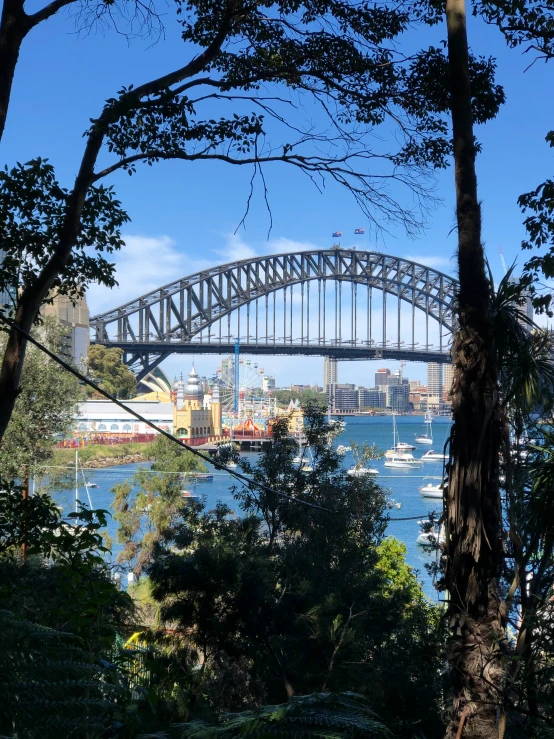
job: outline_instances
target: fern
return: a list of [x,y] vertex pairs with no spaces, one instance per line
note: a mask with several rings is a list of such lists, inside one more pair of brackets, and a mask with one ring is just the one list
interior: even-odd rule
[[392,733],[387,729],[370,708],[367,701],[363,696],[351,692],[337,693],[315,693],[310,695],[294,697],[286,704],[275,706],[266,706],[257,711],[248,711],[224,716],[220,725],[215,726],[199,721],[173,725],[169,731],[143,735],[139,739],[215,739],[219,737],[250,737],[257,739],[275,738],[282,739],[343,739],[347,737],[375,739],[390,739]]
[[119,707],[116,702],[124,691],[111,683],[111,674],[103,667],[99,666],[81,646],[78,637],[16,618],[11,612],[0,609],[0,735],[21,739],[85,739],[92,739],[104,735]]

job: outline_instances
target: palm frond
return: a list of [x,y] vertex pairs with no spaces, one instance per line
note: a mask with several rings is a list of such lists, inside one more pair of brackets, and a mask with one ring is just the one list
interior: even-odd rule
[[553,341],[550,332],[540,329],[527,314],[524,309],[524,285],[513,278],[514,265],[512,265],[491,295],[491,315],[493,316],[495,341],[503,400],[505,404],[512,403],[524,412],[541,402],[545,395],[551,395],[554,388],[554,362],[552,358]]
[[142,735],[140,739],[214,739],[221,736],[232,737],[246,736],[258,739],[272,738],[293,739],[341,739],[347,737],[364,737],[376,739],[389,739],[393,735],[371,709],[366,698],[353,692],[342,693],[316,693],[309,695],[292,697],[287,704],[265,706],[258,710],[224,715],[220,724],[215,726],[199,721],[173,725],[169,731],[154,734]]

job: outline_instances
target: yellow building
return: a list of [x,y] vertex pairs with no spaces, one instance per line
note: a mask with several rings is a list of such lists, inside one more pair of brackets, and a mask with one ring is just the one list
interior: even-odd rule
[[302,434],[304,426],[304,416],[302,408],[300,406],[299,401],[291,401],[286,412],[289,418],[288,423],[289,432],[295,435]]
[[203,390],[193,364],[186,385],[183,379],[174,384],[174,421],[173,425],[175,436],[188,442],[195,439],[203,439],[207,441],[216,441],[222,439],[222,418],[219,386],[214,386],[210,402],[205,402]]

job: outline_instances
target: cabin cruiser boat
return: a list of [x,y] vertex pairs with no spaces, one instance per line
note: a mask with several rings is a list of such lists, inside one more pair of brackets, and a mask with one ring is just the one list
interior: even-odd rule
[[403,468],[414,469],[422,467],[422,462],[418,460],[409,452],[403,452],[401,453],[394,453],[384,455],[387,457],[384,463],[384,467],[395,468]]
[[398,441],[394,448],[394,450],[397,452],[412,451],[416,449],[416,446],[410,444],[406,442],[402,442]]
[[425,462],[429,461],[438,462],[446,462],[448,458],[446,454],[430,449],[422,455],[421,460]]

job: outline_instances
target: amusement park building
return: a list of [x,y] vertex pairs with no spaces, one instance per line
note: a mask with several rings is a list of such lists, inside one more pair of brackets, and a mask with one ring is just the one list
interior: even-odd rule
[[219,391],[219,386],[215,385],[212,392],[211,402],[205,402],[203,387],[193,365],[186,384],[182,379],[173,385],[174,393],[173,422],[174,432],[177,437],[184,440],[203,439],[207,441],[216,441],[223,438],[222,423],[222,412]]
[[[138,420],[129,413],[110,401],[104,400],[89,400],[79,405],[74,425],[74,436],[92,440],[99,438],[116,438],[133,440],[133,437],[156,434],[157,432],[145,423]],[[173,404],[169,402],[161,402],[154,400],[148,400],[134,401],[124,401],[128,407],[159,427],[171,432],[173,427]]]

